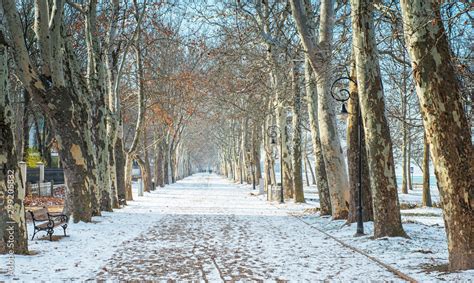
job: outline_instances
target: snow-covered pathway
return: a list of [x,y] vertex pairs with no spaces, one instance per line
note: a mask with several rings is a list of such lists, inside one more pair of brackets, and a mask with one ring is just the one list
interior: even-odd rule
[[[71,223],[68,232],[70,236],[52,242],[40,237],[28,243],[32,256],[15,256],[15,278],[1,275],[6,256],[0,256],[0,280],[43,281],[49,282],[66,281],[79,281],[103,279],[110,280],[170,279],[181,280],[207,280],[213,282],[242,279],[273,281],[277,280],[308,281],[331,279],[338,281],[361,280],[399,280],[396,276],[367,258],[342,246],[330,238],[310,227],[289,214],[315,208],[309,204],[273,205],[250,194],[249,187],[236,184],[217,175],[197,174],[138,198],[135,194],[134,200],[126,207],[93,219],[93,223]],[[32,228],[30,222],[28,229],[31,237]]]
[[327,279],[348,280],[366,279],[387,280],[398,279],[394,275],[363,256],[343,247],[331,239],[309,227],[288,214],[287,210],[277,208],[250,195],[248,191],[216,175],[197,174],[164,189],[158,190],[146,196],[142,201],[148,202],[150,207],[163,216],[146,231],[133,239],[126,241],[114,254],[97,274],[99,279],[144,280],[156,280],[161,279],[222,281],[227,280],[306,280],[310,281]]

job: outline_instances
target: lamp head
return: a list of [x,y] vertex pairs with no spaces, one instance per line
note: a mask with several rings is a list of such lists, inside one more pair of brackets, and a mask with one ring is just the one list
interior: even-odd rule
[[342,106],[340,113],[337,115],[339,120],[344,121],[346,121],[349,115],[349,114],[346,108],[345,103],[343,103]]

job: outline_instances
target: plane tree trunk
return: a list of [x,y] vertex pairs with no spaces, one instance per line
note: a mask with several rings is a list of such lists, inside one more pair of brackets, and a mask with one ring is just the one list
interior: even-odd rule
[[7,45],[4,39],[6,38],[5,27],[3,20],[3,7],[0,7],[0,48],[0,149],[0,228],[0,254],[6,254],[11,251],[17,254],[28,254],[27,227],[26,228],[25,210],[23,201],[25,196],[25,189],[22,184],[21,177],[26,178],[26,176],[21,176],[17,163],[17,151],[15,147],[12,124],[14,118],[9,99],[8,68],[8,58]]
[[98,40],[96,27],[97,23],[97,0],[91,0],[88,4],[87,13],[85,13],[85,28],[87,52],[88,56],[87,73],[87,86],[94,102],[91,104],[93,116],[93,139],[96,151],[94,156],[96,156],[94,170],[97,177],[97,184],[98,188],[95,193],[98,205],[96,214],[100,214],[100,211],[112,211],[112,192],[110,184],[109,151],[109,137],[107,134],[107,115],[108,111],[105,104],[106,84],[104,62],[103,62]]
[[[361,130],[361,152],[359,152],[359,125],[358,109],[359,99],[357,87],[356,83],[350,82],[349,84],[350,98],[348,102],[348,109],[349,115],[347,123],[347,150],[348,166],[350,186],[350,197],[348,223],[353,223],[357,221],[358,193],[359,171],[359,158],[362,158],[361,163],[362,167],[361,174],[362,203],[363,221],[373,221],[373,208],[369,174],[369,170],[367,162],[367,155],[365,143],[364,132]],[[351,68],[351,78],[354,82],[358,81],[355,75],[355,61],[353,61]]]
[[121,118],[116,83],[118,79],[118,56],[116,52],[114,52],[114,46],[117,33],[117,29],[120,4],[119,0],[111,0],[111,9],[112,11],[109,25],[110,27],[105,42],[105,57],[104,61],[107,81],[107,92],[105,99],[107,109],[106,134],[108,138],[108,164],[111,198],[112,208],[119,208],[119,190],[123,192],[124,188],[119,188],[119,180],[122,176],[117,176],[117,161],[119,158],[115,150],[117,141],[118,129],[119,121]]
[[408,50],[412,63],[415,85],[420,104],[427,141],[430,145],[430,151],[439,187],[448,242],[449,262],[449,269],[454,270],[470,269],[474,268],[474,255],[472,243],[474,236],[474,230],[472,225],[474,221],[474,203],[473,199],[474,177],[474,153],[470,128],[468,121],[463,109],[461,90],[451,58],[450,48],[441,17],[440,12],[440,1],[410,1],[402,0],[401,4],[404,27],[404,32]]
[[292,153],[293,169],[293,191],[294,193],[293,198],[296,203],[300,203],[305,202],[303,187],[302,162],[302,151],[301,132],[301,128],[302,118],[300,113],[301,111],[301,92],[299,86],[299,82],[296,67],[293,67],[291,72],[293,93],[293,115],[292,119],[293,135],[293,149]]
[[164,162],[163,157],[163,150],[162,143],[160,140],[155,146],[155,163],[154,161],[155,166],[154,170],[155,172],[154,176],[155,180],[155,185],[157,186],[164,187],[163,165]]
[[313,151],[315,158],[315,166],[316,184],[318,191],[320,202],[320,215],[332,215],[331,206],[330,191],[326,173],[326,169],[324,161],[323,150],[321,146],[319,130],[319,126],[317,120],[318,114],[317,104],[318,106],[318,97],[315,88],[315,81],[309,61],[305,60],[305,80],[308,114],[311,132],[311,136]]
[[143,139],[143,167],[142,176],[144,184],[144,191],[149,192],[154,189],[152,181],[152,175],[149,157],[148,153],[147,142],[146,132],[144,130]]
[[[75,222],[82,221],[89,222],[92,216],[91,195],[95,188],[96,183],[92,171],[94,164],[91,136],[83,133],[90,123],[90,109],[85,96],[87,92],[87,87],[81,84],[80,75],[77,70],[77,61],[65,40],[64,42],[61,31],[64,2],[57,0],[53,2],[52,13],[49,18],[43,9],[39,11],[42,16],[35,19],[41,23],[35,24],[38,28],[40,50],[50,48],[51,60],[45,53],[41,55],[42,66],[48,65],[50,74],[39,74],[33,66],[26,48],[19,16],[16,9],[16,2],[12,0],[3,0],[3,6],[10,31],[11,39],[18,76],[27,90],[49,121],[58,143],[59,153],[64,169],[66,182],[68,190],[67,194],[72,207],[65,208],[67,213],[72,213]],[[45,21],[49,21],[50,27],[46,30],[42,29]],[[43,67],[41,71],[47,71]]]
[[323,150],[323,154],[327,179],[330,192],[331,206],[332,215],[333,219],[344,219],[348,217],[349,195],[349,184],[346,166],[336,126],[336,119],[334,105],[334,100],[331,95],[329,87],[330,81],[331,57],[332,39],[334,23],[334,0],[322,0],[320,6],[319,38],[317,43],[313,41],[313,33],[310,29],[307,19],[308,15],[313,15],[309,5],[304,6],[302,0],[291,0],[290,2],[297,29],[304,48],[307,54],[316,78],[318,101],[318,119],[321,147]]
[[373,3],[368,0],[351,0],[351,13],[353,33],[353,40],[356,63],[356,69],[360,106],[363,122],[371,187],[372,193],[374,220],[374,238],[387,237],[406,236],[402,226],[398,198],[391,138],[388,124],[385,114],[385,108],[383,88],[375,40],[375,33],[373,21]]
[[141,46],[141,36],[140,19],[141,17],[138,10],[138,7],[135,7],[135,19],[138,25],[137,30],[136,42],[134,44],[136,59],[136,79],[138,87],[138,91],[137,100],[138,107],[137,120],[135,126],[135,130],[131,146],[126,153],[125,164],[125,190],[126,200],[133,200],[132,191],[132,175],[132,162],[137,150],[140,137],[141,133],[143,130],[145,114],[145,106],[144,89],[142,53]]

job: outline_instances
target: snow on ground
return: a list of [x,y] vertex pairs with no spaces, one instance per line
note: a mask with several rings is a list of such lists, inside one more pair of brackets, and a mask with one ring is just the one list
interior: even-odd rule
[[366,236],[358,237],[354,237],[356,227],[355,223],[349,226],[345,225],[345,221],[331,221],[330,218],[325,218],[310,216],[302,216],[303,220],[309,224],[325,231],[352,246],[358,248],[392,266],[406,274],[420,281],[440,281],[473,280],[474,276],[474,270],[466,271],[458,273],[446,273],[446,268],[448,261],[448,257],[446,239],[444,228],[438,225],[432,226],[415,223],[407,223],[404,221],[403,227],[410,238],[404,238],[400,237],[392,238],[371,239],[373,232],[373,222],[366,223],[364,225]]
[[[422,202],[422,187],[417,185],[418,186],[414,186],[413,190],[409,190],[407,194],[402,194],[400,187],[398,191],[400,203],[408,207],[417,206],[421,206]],[[319,200],[318,193],[317,189],[315,185],[314,185],[304,187],[305,197],[307,201],[314,202],[319,206]],[[439,206],[440,199],[439,196],[439,192],[437,187],[430,187],[430,191],[432,202],[434,206]]]
[[[371,238],[373,234],[373,222],[364,223],[366,236],[360,237],[354,237],[356,229],[356,224],[349,225],[343,220],[333,220],[329,217],[320,217],[315,208],[319,206],[319,198],[315,186],[305,187],[306,204],[296,204],[290,201],[278,206],[290,211],[309,225],[322,230],[350,245],[380,259],[385,263],[420,281],[474,281],[474,270],[454,273],[446,273],[448,259],[447,242],[441,208],[421,207],[422,189],[416,187],[406,194],[399,193],[400,204],[409,204],[418,207],[411,209],[402,209],[401,214],[403,226],[409,238],[383,238],[375,240]],[[439,203],[439,194],[436,187],[431,187],[431,194],[433,202]],[[259,195],[260,200],[266,199],[264,195]]]
[[[399,190],[399,197],[400,203],[404,204],[403,203],[411,205],[417,205],[421,206],[422,202],[422,194],[423,190],[421,185],[417,185],[413,187],[413,190],[408,190],[408,194],[404,194],[402,193],[400,187]],[[431,197],[433,204],[434,205],[439,206],[440,199],[439,196],[439,192],[437,188],[432,186],[431,185],[430,190]]]
[[[148,229],[151,224],[160,220],[164,216],[156,212],[156,207],[148,203],[143,197],[136,201],[130,202],[128,206],[122,209],[117,209],[114,213],[104,212],[101,217],[93,217],[93,223],[69,223],[67,230],[68,237],[62,238],[58,241],[49,241],[45,236],[47,232],[39,232],[31,242],[33,227],[32,223],[28,221],[29,249],[33,255],[27,256],[15,255],[15,277],[23,281],[35,281],[39,279],[47,281],[54,280],[81,280],[92,278],[98,267],[102,265],[124,241],[132,239]],[[0,271],[6,261],[5,256],[0,256]],[[62,227],[55,230],[55,235],[63,235]],[[13,279],[0,275],[0,280]]]
[[[163,204],[160,209],[166,216],[146,233],[122,246],[99,273],[99,279],[128,280],[132,279],[149,280],[153,279],[198,280],[207,280],[212,282],[228,280],[298,280],[309,281],[321,279],[355,280],[364,276],[380,279],[396,279],[394,275],[358,254],[341,246],[323,234],[312,231],[303,223],[288,215],[289,210],[277,208],[252,196],[245,186],[236,185],[215,175],[197,175],[165,189],[149,195],[149,201]],[[364,267],[359,266],[359,262],[364,262]]]
[[[355,225],[346,226],[343,221],[332,221],[315,213],[317,205],[317,191],[306,194],[311,200],[304,204],[284,203],[267,203],[262,195],[256,197],[250,186],[235,184],[216,175],[196,174],[177,183],[138,197],[125,208],[94,218],[94,223],[71,224],[68,229],[69,237],[51,242],[43,239],[30,241],[30,249],[38,254],[29,256],[15,256],[16,278],[23,281],[77,281],[102,279],[109,280],[156,280],[161,279],[222,281],[227,280],[289,280],[296,281],[335,280],[341,281],[366,280],[401,280],[395,275],[366,257],[345,247],[310,226],[321,229],[351,245],[365,251],[386,263],[419,280],[427,281],[440,280],[468,280],[474,278],[474,271],[447,274],[437,271],[428,273],[425,268],[447,263],[446,239],[439,209],[411,209],[402,211],[405,229],[411,239],[399,238],[371,240],[372,223],[365,223],[367,236],[354,238]],[[0,281],[13,279],[0,276]],[[0,262],[5,262],[5,256],[1,256]]]

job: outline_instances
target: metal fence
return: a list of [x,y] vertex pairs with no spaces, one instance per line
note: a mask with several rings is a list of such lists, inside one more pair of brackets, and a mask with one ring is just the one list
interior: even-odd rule
[[30,189],[31,195],[36,196],[52,196],[52,183],[50,182],[47,182],[43,183],[30,184]]
[[33,196],[49,196],[53,197],[64,198],[65,196],[65,185],[63,184],[56,185],[55,186],[53,182],[45,182],[43,183],[29,184],[29,193]]
[[[56,184],[64,184],[64,170],[61,168],[45,168],[44,171],[44,181],[53,182]],[[40,177],[40,169],[38,168],[27,168],[27,182],[33,183],[37,183],[39,181]]]

